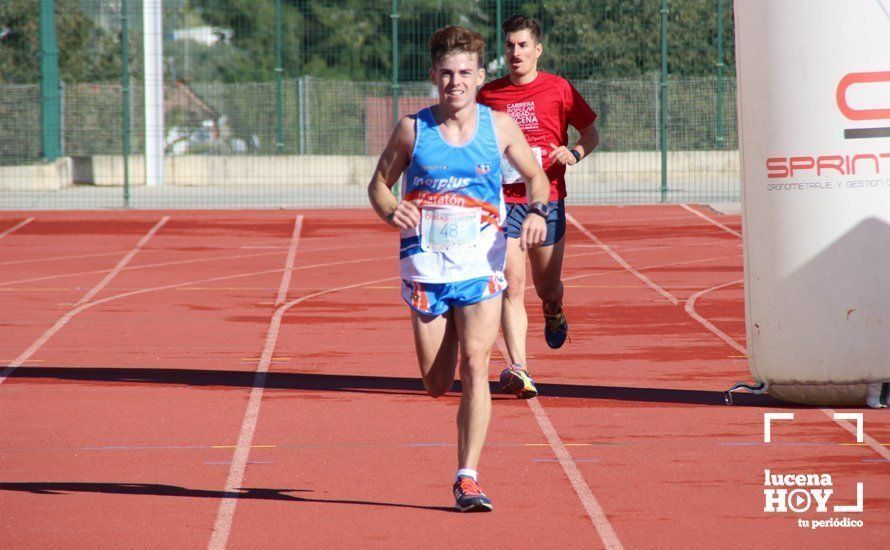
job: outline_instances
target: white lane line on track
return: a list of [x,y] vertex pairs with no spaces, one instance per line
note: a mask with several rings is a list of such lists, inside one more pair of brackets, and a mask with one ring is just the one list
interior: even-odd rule
[[[662,264],[656,264],[637,268],[641,271],[685,265],[710,262],[711,261],[727,259],[736,259],[739,255],[723,256],[677,262],[673,262]],[[590,273],[564,277],[562,282],[592,277],[598,277],[627,272],[627,269],[613,269],[594,273]],[[533,284],[525,288],[528,289],[534,289]]]
[[279,288],[275,304],[277,306],[283,302],[286,298],[287,292],[290,286],[294,263],[302,227],[303,219],[303,215],[297,215],[295,222],[293,232],[284,271]]
[[679,300],[669,292],[635,269],[610,247],[603,242],[591,232],[588,230],[570,214],[566,213],[566,219],[574,225],[579,231],[604,250],[620,265],[633,274],[648,286],[657,292],[674,305],[679,305]]
[[698,314],[695,308],[695,303],[699,297],[712,291],[735,285],[743,284],[744,280],[742,279],[710,287],[699,291],[690,296],[687,300],[684,307],[685,312],[726,343],[741,353],[747,355],[747,349],[730,336],[718,328],[705,318]]
[[[875,451],[886,460],[890,461],[890,450],[889,450],[871,436],[863,432],[863,442]],[[820,410],[844,429],[845,429],[855,436],[857,435],[857,428],[847,420],[836,419],[834,418],[835,410],[824,408]]]
[[122,251],[116,251],[110,252],[88,254],[65,256],[48,257],[44,258],[0,262],[0,266],[14,265],[32,263],[55,262],[62,260],[83,259],[97,257],[112,256],[116,256],[122,253]]
[[[63,326],[75,316],[86,310],[112,301],[153,292],[176,289],[182,287],[242,278],[247,278],[283,272],[280,268],[262,271],[215,277],[134,290],[107,297],[96,301],[82,304],[76,307],[66,314],[57,324],[64,320]],[[301,266],[294,270],[309,269],[354,263],[366,261],[379,261],[390,258],[389,256],[356,260],[352,260],[340,262],[331,262]],[[29,359],[31,355],[22,354],[18,359],[4,368],[0,373],[0,385],[4,382],[7,378],[21,363],[13,364],[24,356],[23,362]],[[61,327],[53,327],[42,336],[40,346],[44,345]]]
[[[556,457],[605,547],[617,550],[623,547],[615,531],[579,469],[574,459],[549,419],[549,417],[537,398],[524,400],[531,410],[539,427]],[[506,365],[509,366],[509,355],[503,336],[498,336],[497,345]]]
[[[694,317],[707,328],[734,348],[747,356],[748,354],[746,348],[699,316],[696,312]],[[885,459],[890,460],[890,452],[881,444],[868,434],[864,434],[864,443]],[[823,408],[819,409],[841,427],[849,431],[855,435],[855,428],[847,421],[834,418],[834,413],[833,409]],[[730,233],[742,239],[741,235],[724,226],[715,220],[706,215],[693,210],[697,215]],[[702,295],[713,290],[745,281],[743,280],[716,286],[699,292],[694,295],[696,299]],[[687,313],[691,308],[694,313],[694,299],[692,305],[687,304]]]
[[[216,261],[225,261],[237,259],[279,255],[280,252],[271,252],[211,257],[212,258],[197,258],[132,266],[125,268],[126,271],[172,266],[176,265],[193,264]],[[107,270],[102,269],[82,272],[72,272],[54,275],[0,282],[0,287],[10,286],[17,284],[36,282],[60,279],[101,273],[105,273]]]
[[324,290],[292,300],[278,307],[273,316],[267,334],[261,358],[257,366],[253,385],[224,491],[227,496],[221,500],[208,549],[217,550],[225,548],[233,521],[238,498],[236,491],[241,487],[258,419],[260,406],[266,380],[266,376],[276,346],[283,315],[293,306],[316,297],[332,293],[398,279],[398,277],[388,277]]
[[132,259],[144,246],[169,220],[169,216],[164,216],[157,223],[147,234],[143,236],[133,249],[119,261],[117,265],[95,286],[76,302],[75,307],[88,302],[112,280]]
[[35,219],[32,217],[30,217],[17,224],[11,228],[6,230],[0,234],[0,239],[10,234],[33,221]]
[[[747,356],[747,349],[738,342],[715,327],[695,312],[694,307],[694,301],[690,300],[687,304],[687,312],[693,311],[690,314],[707,328],[735,349]],[[871,436],[864,433],[864,443],[881,456],[890,461],[890,452]],[[856,435],[856,428],[846,421],[834,418],[834,411],[826,408],[819,409],[841,427]],[[697,298],[706,293],[717,289],[741,283],[742,281],[734,281],[732,282],[715,286],[696,293],[695,297]]]
[[742,238],[742,234],[734,230],[714,219],[696,210],[685,204],[680,204],[681,207],[699,217],[718,227],[726,232],[735,236],[741,239]]
[[88,306],[86,302],[108,284],[114,276],[118,274],[133,257],[162,226],[169,220],[169,216],[163,216],[138,242],[134,247],[117,265],[113,270],[79,300],[75,307],[58,319],[55,324],[46,331],[27,349],[0,372],[0,384],[2,384],[14,370],[27,361],[56,333],[66,325],[68,321]]
[[[257,365],[248,403],[227,477],[224,494],[232,494],[241,487],[248,459],[252,441],[258,421],[259,413],[266,377],[276,344],[284,308],[277,308],[274,313],[267,332],[264,348]],[[237,502],[234,498],[223,497],[220,502],[208,547],[212,549],[224,549],[229,536]],[[290,285],[292,271],[302,226],[302,216],[296,216],[287,256],[278,291],[275,306],[279,306]]]
[[[253,258],[278,255],[282,249],[288,248],[288,245],[281,245],[276,252],[269,252],[222,256],[216,256],[208,258],[201,258],[168,262],[154,263],[126,267],[125,271],[207,262],[218,261],[226,261],[245,258]],[[92,274],[105,273],[107,270],[93,270],[84,272],[77,272],[0,282],[0,288],[14,285],[52,280]],[[27,260],[0,263],[0,266],[16,264],[64,260],[116,255],[122,252],[111,252],[86,255],[56,257],[52,258]],[[604,250],[564,256],[568,258],[605,254]],[[333,247],[324,251],[358,248],[351,246]],[[353,262],[360,262],[380,259],[378,257],[354,259]],[[311,267],[322,267],[328,265],[340,265],[341,261],[330,264],[312,264]],[[640,247],[628,250],[646,250],[662,247]],[[299,250],[303,256],[310,251],[302,246]],[[293,269],[298,270],[304,269],[304,265]],[[318,252],[323,250],[317,249],[311,252]]]
[[[224,256],[217,256],[210,258],[193,259],[141,265],[126,267],[125,271],[163,267],[175,265],[194,264],[205,262],[220,261],[246,258],[250,258],[279,255],[280,251],[276,252],[272,252]],[[94,270],[94,271],[71,273],[10,281],[0,282],[0,287],[11,286],[16,284],[27,283],[77,276],[101,273],[105,273],[107,270]],[[380,259],[379,255],[374,257],[356,259],[349,262],[354,263]],[[335,262],[326,264],[311,264],[308,268],[321,267],[328,265],[340,265],[344,262]],[[307,265],[294,268],[296,270],[306,269]]]
[[[153,292],[169,290],[201,284],[267,275],[282,272],[282,269],[268,270],[209,278],[134,290],[111,296],[98,300],[80,305],[67,314],[69,319],[90,308],[113,301],[121,299]],[[295,270],[310,269],[314,268],[356,263],[356,260],[307,265],[295,268]],[[364,259],[359,261],[379,261],[390,259],[391,255],[381,257]],[[5,369],[0,374],[0,384],[8,374]]]

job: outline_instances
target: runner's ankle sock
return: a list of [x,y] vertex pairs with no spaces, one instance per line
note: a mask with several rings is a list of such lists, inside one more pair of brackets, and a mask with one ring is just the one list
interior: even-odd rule
[[478,473],[475,469],[462,468],[457,471],[456,476],[456,482],[461,477],[471,477],[474,481],[478,481],[477,477]]

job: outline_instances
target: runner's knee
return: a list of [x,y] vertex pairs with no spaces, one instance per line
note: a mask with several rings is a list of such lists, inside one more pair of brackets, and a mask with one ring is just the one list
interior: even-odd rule
[[446,394],[453,384],[453,380],[446,380],[441,378],[437,379],[432,376],[423,377],[423,384],[426,391],[431,397],[436,398],[440,397]]
[[508,283],[508,287],[505,290],[505,299],[512,301],[523,301],[525,293],[525,284],[518,284]]
[[524,298],[526,282],[525,274],[524,271],[520,273],[506,273],[505,275],[508,285],[505,291],[505,298],[509,300],[521,300]]
[[489,373],[488,372],[488,355],[477,354],[471,355],[463,362],[460,375],[463,386],[471,385],[488,384]]

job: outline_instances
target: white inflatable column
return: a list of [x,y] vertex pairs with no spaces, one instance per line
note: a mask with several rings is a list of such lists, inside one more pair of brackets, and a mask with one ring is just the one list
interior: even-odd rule
[[878,405],[890,382],[890,0],[736,0],[735,11],[743,204],[747,333],[750,367],[756,379],[769,385],[769,394],[793,402],[826,405]]

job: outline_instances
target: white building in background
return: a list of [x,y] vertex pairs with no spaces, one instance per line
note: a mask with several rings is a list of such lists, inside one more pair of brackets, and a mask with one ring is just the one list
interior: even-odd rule
[[198,27],[186,28],[173,31],[173,41],[189,41],[198,43],[207,46],[213,46],[219,44],[230,44],[235,32],[231,29],[207,26],[200,26]]

